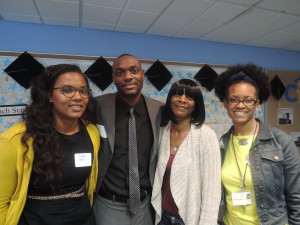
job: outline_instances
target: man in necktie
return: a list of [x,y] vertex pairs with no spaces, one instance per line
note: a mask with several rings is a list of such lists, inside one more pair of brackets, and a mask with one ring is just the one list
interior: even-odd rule
[[101,137],[101,144],[99,152],[99,174],[97,186],[97,195],[95,200],[94,211],[97,225],[153,225],[153,212],[151,204],[151,192],[157,160],[157,149],[161,112],[163,103],[149,98],[142,95],[141,91],[143,86],[144,76],[144,71],[139,60],[134,56],[127,54],[123,54],[116,59],[113,64],[113,81],[117,88],[117,93],[106,94],[96,98],[97,106],[97,122]]

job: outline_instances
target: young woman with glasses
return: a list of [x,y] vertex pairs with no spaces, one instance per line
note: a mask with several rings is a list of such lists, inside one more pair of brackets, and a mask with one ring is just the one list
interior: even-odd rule
[[[93,193],[95,189],[98,169],[97,154],[100,144],[98,129],[91,122],[93,113],[91,92],[87,79],[78,66],[66,64],[60,64],[47,67],[43,73],[36,78],[31,88],[31,102],[27,107],[24,117],[24,121],[15,125],[0,135],[0,224],[21,225],[39,225],[43,224],[60,225],[70,224],[79,225],[94,225],[94,218],[91,206],[93,199]],[[91,120],[82,119],[83,115]]]
[[248,225],[283,225],[287,224],[292,225],[300,224],[300,159],[297,147],[291,137],[284,132],[268,125],[259,120],[254,117],[255,110],[269,97],[269,88],[268,77],[262,68],[252,64],[240,65],[231,67],[220,75],[215,81],[215,92],[218,97],[223,103],[231,120],[232,118],[233,125],[228,132],[221,137],[220,143],[222,159],[222,184],[224,193],[222,202],[223,208],[220,212],[221,223],[228,225],[235,225],[239,224]]

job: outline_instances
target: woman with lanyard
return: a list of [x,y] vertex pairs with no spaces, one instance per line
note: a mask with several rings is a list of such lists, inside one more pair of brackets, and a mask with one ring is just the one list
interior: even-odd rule
[[222,158],[222,168],[223,202],[224,206],[220,213],[221,224],[232,225],[283,225],[287,224],[294,225],[300,225],[300,159],[298,150],[290,136],[284,132],[268,125],[259,120],[254,117],[254,113],[263,102],[267,100],[269,93],[268,77],[262,68],[252,64],[240,65],[231,67],[220,75],[215,81],[215,92],[218,97],[223,103],[231,120],[232,118],[233,125],[228,132],[221,137],[220,143]]

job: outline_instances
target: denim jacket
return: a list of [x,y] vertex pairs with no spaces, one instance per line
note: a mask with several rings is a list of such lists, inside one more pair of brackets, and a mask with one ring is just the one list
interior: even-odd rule
[[[256,207],[259,220],[261,225],[283,225],[288,222],[291,225],[300,225],[300,156],[297,148],[291,137],[284,132],[280,130],[265,124],[258,120],[260,124],[260,128],[256,138],[253,143],[249,153],[250,166],[252,175],[256,202]],[[227,147],[233,127],[227,133],[222,136],[220,142],[222,161],[223,163],[225,156]],[[226,205],[225,207],[221,207],[220,211],[226,210]],[[223,193],[223,204],[225,199]]]

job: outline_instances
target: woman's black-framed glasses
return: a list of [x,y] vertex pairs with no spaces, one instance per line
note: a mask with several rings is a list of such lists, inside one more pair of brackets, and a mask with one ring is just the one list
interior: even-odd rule
[[89,97],[92,91],[92,90],[87,87],[88,86],[80,87],[79,89],[73,88],[75,87],[64,85],[66,86],[57,87],[53,88],[54,90],[58,89],[65,97],[69,98],[73,98],[73,97],[76,93],[78,91],[81,97],[85,99]]
[[235,98],[230,98],[226,100],[229,105],[237,105],[241,102],[246,106],[252,106],[256,104],[259,100],[249,99],[242,99],[242,100]]

